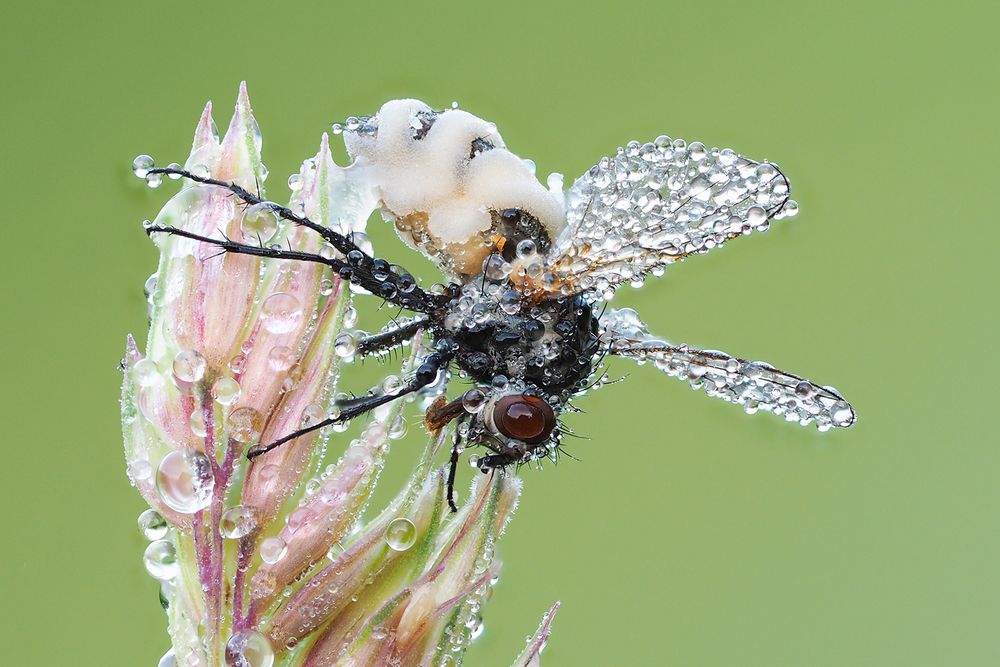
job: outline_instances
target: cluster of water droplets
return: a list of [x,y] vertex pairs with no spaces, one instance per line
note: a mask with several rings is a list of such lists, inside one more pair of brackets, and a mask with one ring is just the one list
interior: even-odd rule
[[[182,176],[177,172],[185,168],[177,162],[169,163],[165,168],[169,171],[165,174],[157,171],[158,167],[152,157],[147,154],[140,154],[133,159],[132,166],[133,174],[144,181],[149,188],[154,189],[162,185],[164,174],[171,180],[179,180]],[[193,165],[187,168],[188,173],[200,178],[208,178],[211,174],[209,167],[202,163],[195,161]],[[261,163],[261,181],[266,180],[268,169]]]
[[[331,128],[334,135],[339,135],[345,132],[353,133],[363,136],[373,137],[377,135],[378,127],[378,117],[374,115],[366,115],[364,116],[349,116],[342,122],[332,124]],[[442,112],[433,111],[418,113],[411,122],[411,127],[416,139],[424,134],[433,122],[435,116]],[[456,101],[452,101],[450,109],[458,109],[460,104]]]
[[671,376],[688,381],[692,389],[703,389],[708,395],[741,405],[749,415],[762,410],[782,416],[788,421],[806,425],[813,423],[822,431],[835,427],[847,427],[854,423],[856,416],[852,408],[834,388],[816,385],[804,379],[778,370],[764,362],[744,360],[719,351],[694,349],[684,345],[674,346],[651,335],[633,309],[610,310],[601,320],[604,340],[611,353],[630,357],[641,363],[651,362],[659,369]]
[[557,239],[550,253],[554,280],[592,289],[606,298],[613,287],[626,281],[640,285],[645,274],[694,253],[703,253],[736,236],[767,230],[770,220],[797,214],[797,204],[789,198],[789,183],[774,164],[749,160],[730,149],[708,148],[703,144],[662,136],[650,143],[631,142],[614,156],[604,158],[573,184],[566,197],[567,226]]

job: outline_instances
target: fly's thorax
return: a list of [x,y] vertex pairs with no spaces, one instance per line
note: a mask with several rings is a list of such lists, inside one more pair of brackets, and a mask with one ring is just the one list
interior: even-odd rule
[[523,292],[509,279],[491,281],[484,275],[466,283],[445,308],[441,326],[457,347],[456,362],[465,374],[481,384],[492,385],[514,379],[521,380],[544,394],[557,396],[560,403],[578,390],[592,371],[593,361],[599,349],[596,321],[589,305],[576,298],[554,298],[538,300]]

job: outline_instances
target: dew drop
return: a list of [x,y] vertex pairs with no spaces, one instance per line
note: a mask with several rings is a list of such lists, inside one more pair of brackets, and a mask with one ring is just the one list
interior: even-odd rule
[[156,479],[157,490],[166,505],[182,514],[191,514],[205,508],[210,504],[214,487],[214,478],[210,461],[206,455],[196,450],[175,450],[166,455],[158,467]]
[[245,367],[246,361],[246,356],[242,354],[238,354],[231,359],[228,365],[230,370],[234,373],[238,374],[242,373]]
[[212,388],[212,394],[216,402],[221,405],[228,406],[233,404],[239,399],[241,392],[241,388],[238,382],[232,377],[225,376],[218,379],[214,384]]
[[160,539],[152,542],[147,547],[143,556],[143,562],[148,573],[157,580],[168,581],[174,579],[178,573],[179,569],[175,547],[169,540]]
[[193,434],[198,437],[201,438],[205,437],[207,433],[206,425],[202,411],[196,408],[192,413],[189,420],[189,426]]
[[152,541],[159,540],[165,537],[168,531],[168,524],[162,515],[154,509],[147,509],[140,514],[138,518],[138,527],[143,536],[148,540]]
[[149,170],[154,168],[155,163],[152,157],[145,154],[140,154],[133,160],[132,167],[133,173],[139,178],[145,179],[147,177]]
[[517,256],[521,258],[525,258],[536,254],[536,245],[534,241],[530,239],[523,239],[517,243],[515,251]]
[[399,415],[390,427],[387,433],[389,439],[398,440],[404,437],[407,432],[407,423],[405,419],[402,415]]
[[228,667],[270,667],[274,664],[275,655],[274,650],[263,634],[251,629],[244,629],[233,634],[227,643],[225,651],[225,662]]
[[349,306],[344,310],[343,319],[343,326],[346,328],[352,328],[358,323],[358,311],[353,306]]
[[178,353],[175,357],[173,363],[173,372],[175,377],[182,382],[190,383],[199,381],[204,376],[207,364],[203,356],[195,350],[185,350]]
[[831,419],[834,426],[841,427],[848,426],[853,423],[854,417],[853,411],[848,403],[842,400],[836,402],[831,406],[830,411]]
[[172,648],[161,657],[158,663],[157,667],[177,667],[177,663],[174,651]]
[[145,388],[153,387],[161,382],[162,378],[156,365],[152,360],[145,358],[140,360],[133,366],[132,373],[135,381],[138,386]]
[[273,347],[268,353],[267,359],[269,368],[277,372],[287,371],[294,364],[295,356],[290,347],[278,345]]
[[230,436],[239,443],[246,443],[257,440],[261,435],[264,425],[264,417],[256,409],[249,407],[241,407],[232,411],[227,418],[227,424]]
[[515,290],[506,290],[501,296],[499,302],[500,307],[506,314],[517,314],[521,308],[521,295]]
[[249,207],[244,213],[240,224],[244,242],[255,244],[264,245],[270,241],[278,229],[278,217],[270,205],[259,203]]
[[251,507],[241,505],[237,505],[226,510],[221,516],[219,529],[222,537],[229,539],[238,539],[249,535],[257,526],[257,517],[255,509]]
[[303,316],[302,306],[297,298],[289,293],[280,292],[271,295],[264,301],[261,311],[261,319],[264,327],[272,333],[281,334],[291,332],[302,322]]
[[466,411],[472,414],[478,413],[482,411],[485,405],[487,398],[486,394],[482,389],[474,388],[468,391],[463,395],[462,400],[463,406]]
[[747,223],[756,228],[764,225],[767,221],[767,215],[763,208],[757,206],[753,206],[748,209],[745,214]]
[[147,480],[152,474],[152,467],[148,460],[144,459],[136,459],[128,463],[127,472],[131,480]]
[[412,547],[416,540],[416,528],[412,521],[407,518],[399,517],[390,522],[386,528],[385,537],[387,545],[393,550],[402,552],[407,550]]
[[357,337],[351,332],[344,331],[337,335],[334,342],[334,350],[338,357],[343,358],[347,358],[353,356],[356,350],[357,344]]
[[281,560],[287,554],[287,545],[281,537],[277,536],[273,536],[265,539],[261,542],[259,550],[260,550],[261,559],[268,564],[274,564]]
[[147,186],[152,189],[158,188],[162,183],[162,174],[158,173],[148,173],[145,177],[145,181]]

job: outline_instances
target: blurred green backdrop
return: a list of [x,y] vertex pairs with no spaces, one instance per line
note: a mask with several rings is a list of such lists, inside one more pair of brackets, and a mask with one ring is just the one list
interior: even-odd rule
[[[552,600],[564,601],[544,662],[548,666],[622,664],[719,667],[1000,665],[1000,454],[995,436],[998,225],[992,199],[998,147],[995,3],[763,3],[720,1],[705,3],[354,3],[134,3],[6,3],[0,23],[3,97],[0,144],[6,247],[1,261],[4,365],[0,627],[5,665],[153,665],[168,645],[154,584],[144,573],[135,518],[144,505],[124,479],[117,410],[118,370],[125,332],[146,332],[142,284],[156,260],[138,222],[154,215],[176,185],[149,192],[129,174],[131,157],[146,151],[165,162],[185,157],[195,121],[206,99],[215,100],[219,125],[226,124],[239,80],[246,79],[264,135],[271,197],[286,199],[284,177],[311,154],[329,123],[404,95],[462,107],[496,121],[512,149],[570,180],[623,142],[668,133],[776,160],[791,177],[802,214],[772,230],[671,269],[641,291],[623,290],[616,302],[638,307],[653,329],[671,338],[765,360],[839,387],[860,410],[856,429],[823,435],[709,400],[651,369],[613,364],[629,381],[590,395],[569,425],[592,438],[571,449],[583,462],[526,474],[526,497],[500,549],[506,566],[469,665],[506,665]],[[435,274],[380,224],[371,230],[381,253]],[[383,492],[404,476],[417,444],[410,438],[395,447]],[[382,371],[369,363],[349,381],[362,387]]]

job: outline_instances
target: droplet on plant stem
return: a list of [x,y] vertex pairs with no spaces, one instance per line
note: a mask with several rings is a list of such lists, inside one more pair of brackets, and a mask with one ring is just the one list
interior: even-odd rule
[[214,487],[214,479],[211,463],[205,454],[196,450],[175,450],[166,455],[158,467],[156,479],[157,490],[166,505],[180,513],[191,514],[205,508],[210,504]]
[[146,539],[152,541],[159,540],[165,537],[168,531],[168,524],[162,515],[154,509],[147,509],[140,514],[138,518],[138,526],[140,531]]
[[281,537],[273,536],[263,540],[260,545],[260,552],[261,558],[265,563],[272,564],[276,563],[282,559],[287,554],[287,545]]
[[270,667],[274,664],[275,653],[267,639],[257,631],[250,629],[246,629],[237,632],[228,640],[225,652],[226,665],[230,667]]
[[203,356],[196,350],[186,350],[178,352],[174,359],[172,368],[176,378],[182,382],[191,383],[201,380],[205,373],[207,363]]
[[291,294],[280,292],[271,295],[264,301],[261,311],[261,320],[265,329],[272,333],[278,334],[291,332],[302,322],[303,316],[302,306],[297,298]]
[[405,551],[414,545],[416,538],[416,528],[412,521],[404,517],[399,517],[391,521],[387,526],[385,536],[386,542],[390,548],[396,551]]
[[161,539],[151,542],[144,552],[143,561],[147,571],[154,578],[163,581],[175,579],[179,569],[175,547],[170,541]]
[[237,505],[224,512],[220,520],[220,533],[224,538],[231,539],[238,539],[250,534],[256,528],[257,524],[256,512],[253,508],[241,505]]

